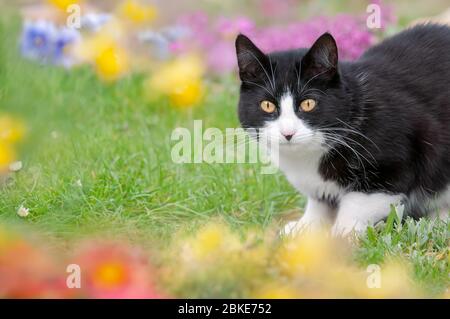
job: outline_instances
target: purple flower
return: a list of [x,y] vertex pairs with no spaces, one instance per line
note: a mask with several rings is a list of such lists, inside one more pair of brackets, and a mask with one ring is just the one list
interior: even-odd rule
[[56,28],[52,23],[45,21],[40,21],[33,23],[29,22],[25,22],[24,28],[22,33],[21,42],[21,51],[23,56],[30,59],[35,60],[42,62],[48,62],[48,60],[51,56],[53,51],[53,43],[56,32]]
[[54,50],[52,54],[52,62],[55,64],[62,65],[65,67],[71,67],[76,62],[72,56],[67,52],[67,48],[71,45],[79,41],[81,37],[80,33],[76,30],[71,28],[61,28],[56,34],[54,41]]
[[[245,17],[230,18],[220,17],[213,22],[209,19],[207,14],[203,12],[196,12],[179,17],[178,25],[189,30],[186,34],[170,44],[170,51],[178,53],[188,50],[198,50],[203,53],[210,69],[214,72],[220,73],[233,70],[236,66],[234,48],[234,39],[238,33],[243,33],[250,37],[263,51],[270,52],[311,46],[318,37],[325,32],[330,32],[335,38],[338,45],[340,58],[344,60],[355,60],[369,47],[376,42],[376,34],[366,26],[366,16],[357,16],[346,14],[342,14],[331,17],[318,16],[306,21],[299,21],[284,25],[278,25],[266,27],[258,27],[249,19]],[[263,9],[267,11],[278,9],[282,11],[291,5],[294,0],[287,0],[279,5],[277,1],[269,0],[263,0]],[[373,0],[381,6],[383,25],[394,22],[395,18],[391,7],[384,5],[381,0]]]
[[80,39],[80,35],[78,31],[74,29],[66,28],[57,29],[53,23],[45,21],[40,21],[36,22],[25,22],[21,40],[21,53],[26,58],[44,63],[48,63],[62,65],[69,68],[75,62],[71,56],[66,52],[66,48]]

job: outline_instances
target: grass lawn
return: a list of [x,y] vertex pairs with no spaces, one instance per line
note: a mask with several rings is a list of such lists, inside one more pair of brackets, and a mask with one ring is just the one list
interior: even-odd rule
[[[172,107],[164,100],[150,102],[143,85],[145,77],[136,75],[111,84],[101,83],[88,67],[71,70],[38,65],[21,59],[17,52],[17,39],[20,28],[18,20],[3,17],[0,26],[0,111],[13,114],[27,121],[28,133],[20,155],[25,167],[7,180],[0,193],[0,223],[24,224],[64,241],[69,241],[93,234],[115,237],[124,237],[137,242],[163,246],[170,242],[173,233],[182,228],[194,229],[214,217],[220,216],[235,229],[243,232],[250,227],[265,228],[281,225],[281,217],[304,206],[304,199],[292,188],[281,174],[261,175],[259,165],[243,164],[174,164],[170,158],[171,145],[170,136],[175,127],[192,127],[194,119],[202,119],[205,127],[239,127],[236,112],[238,85],[234,79],[221,79],[208,83],[208,93],[200,106],[191,110],[181,110]],[[449,224],[423,220],[419,222],[408,221],[402,225],[389,225],[377,229],[361,239],[354,253],[355,258],[361,266],[381,262],[388,254],[403,255],[413,263],[416,279],[432,293],[441,293],[449,286],[448,243]],[[30,209],[30,214],[25,220],[18,217],[16,213],[21,204]]]

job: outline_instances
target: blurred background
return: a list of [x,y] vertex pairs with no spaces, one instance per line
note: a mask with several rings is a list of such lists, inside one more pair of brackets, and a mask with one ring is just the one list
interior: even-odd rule
[[[193,120],[202,119],[204,127],[230,128],[239,126],[236,114],[239,83],[233,42],[238,33],[244,33],[266,52],[309,46],[324,32],[329,31],[337,39],[341,59],[355,60],[370,46],[412,25],[429,21],[448,24],[450,20],[449,0],[408,1],[250,0],[242,1],[190,0],[122,0],[118,1],[72,0],[0,1],[0,297],[115,297],[253,297],[276,298],[327,297],[385,297],[448,296],[449,279],[448,224],[429,221],[400,223],[394,217],[356,242],[351,248],[315,235],[282,243],[276,233],[288,216],[298,217],[305,201],[280,174],[261,176],[258,164],[210,165],[206,163],[178,165],[171,160],[171,134],[176,127],[192,128]],[[373,263],[382,265],[389,283],[379,291],[366,288],[365,266]],[[85,275],[82,290],[66,289],[66,266],[73,263],[81,265]],[[380,24],[375,28],[368,28],[369,4],[380,10]]]

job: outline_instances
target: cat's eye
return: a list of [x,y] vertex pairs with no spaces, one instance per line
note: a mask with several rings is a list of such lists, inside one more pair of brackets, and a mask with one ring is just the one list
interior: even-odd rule
[[261,102],[260,106],[263,111],[267,113],[273,113],[276,109],[276,108],[275,104],[269,101],[265,100]]
[[301,102],[300,107],[304,112],[308,112],[312,111],[315,107],[316,105],[316,101],[312,99],[306,99]]

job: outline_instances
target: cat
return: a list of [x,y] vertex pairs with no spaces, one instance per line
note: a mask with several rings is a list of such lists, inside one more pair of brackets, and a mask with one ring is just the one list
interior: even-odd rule
[[354,232],[360,233],[389,215],[392,205],[404,208],[404,214],[417,218],[439,212],[448,217],[450,203],[450,27],[437,25],[419,25],[401,32],[368,49],[359,59],[349,62],[338,60],[338,45],[331,34],[325,33],[308,49],[299,49],[265,54],[245,35],[239,34],[235,43],[241,84],[238,111],[241,126],[246,130],[252,129],[278,143],[278,166],[292,185],[307,198],[305,212],[299,220],[286,224],[284,233],[291,234],[329,224],[334,235],[347,235]]

